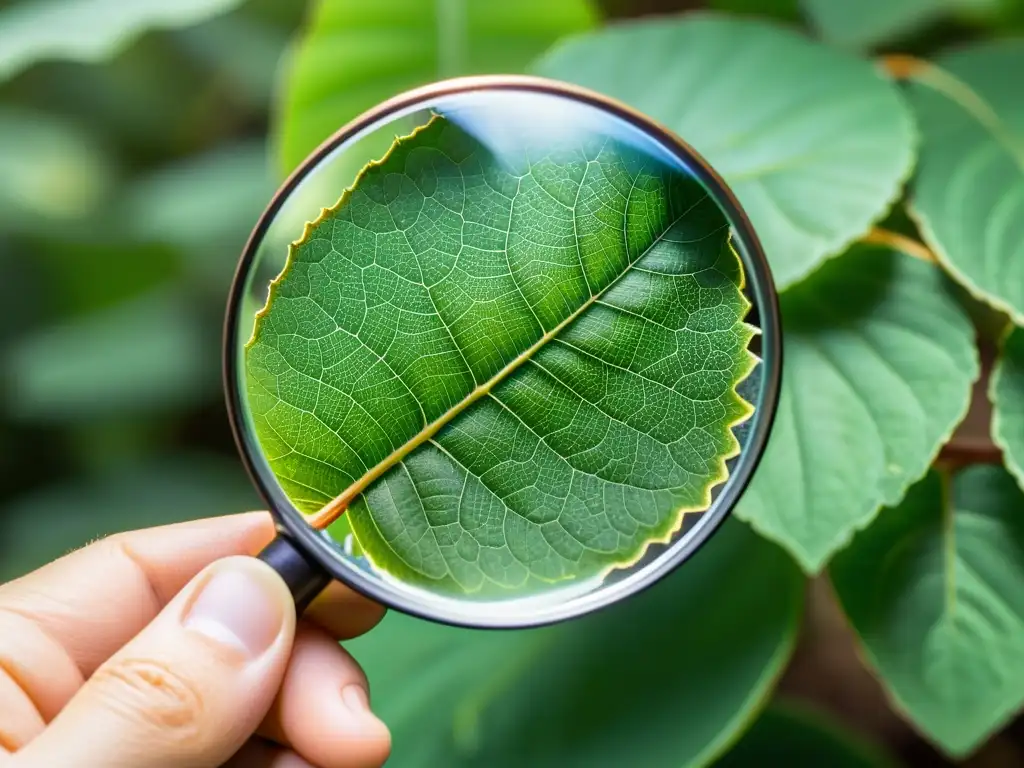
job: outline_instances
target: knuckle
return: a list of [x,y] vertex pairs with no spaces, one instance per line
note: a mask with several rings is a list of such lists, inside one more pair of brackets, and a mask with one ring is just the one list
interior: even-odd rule
[[93,677],[97,689],[112,708],[131,719],[144,721],[163,731],[175,731],[183,736],[198,733],[205,709],[204,699],[200,688],[174,671],[169,664],[158,660],[139,658],[114,659],[99,668]]

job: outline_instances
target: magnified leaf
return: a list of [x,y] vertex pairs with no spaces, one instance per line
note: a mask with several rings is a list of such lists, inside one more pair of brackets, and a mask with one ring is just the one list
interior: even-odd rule
[[727,748],[763,705],[794,649],[802,604],[804,583],[797,568],[779,548],[755,535],[743,524],[730,519],[701,550],[676,573],[645,592],[595,615],[543,630],[488,632],[453,629],[391,613],[373,633],[346,645],[368,672],[376,710],[393,731],[394,763],[405,768],[589,768],[596,766],[628,766],[632,768],[678,768],[707,765]]
[[319,144],[357,115],[406,89],[441,79],[462,75],[519,72],[555,40],[593,25],[595,15],[587,0],[518,0],[512,3],[489,0],[455,0],[451,2],[424,2],[417,0],[320,0],[306,33],[299,40],[283,79],[282,107],[275,111],[280,166],[289,173]]
[[966,411],[979,368],[972,326],[947,289],[949,285],[937,266],[882,247],[860,245],[782,295],[785,371],[778,411],[766,452],[752,483],[736,511],[762,533],[786,546],[809,573],[820,570],[832,554],[875,517],[880,505],[897,503],[910,483],[922,475]]
[[924,236],[952,275],[978,297],[1013,316],[1016,323],[1024,323],[1024,103],[1021,99],[1020,74],[1024,69],[1024,40],[1004,40],[971,47],[938,58],[936,65],[917,74],[909,92],[923,139],[913,194],[912,211],[917,215]]
[[873,664],[896,703],[919,728],[952,755],[961,756],[973,750],[1024,704],[1024,660],[1020,655],[1024,633],[1024,494],[1002,467],[974,466],[949,479],[935,472],[911,488],[901,505],[887,510],[844,551],[837,555],[830,570],[838,595]]
[[688,14],[678,18],[624,24],[561,42],[534,67],[539,74],[574,82],[619,98],[665,124],[702,154],[730,185],[754,224],[769,257],[777,285],[782,288],[808,275],[826,258],[838,253],[885,212],[911,168],[913,152],[912,120],[894,85],[871,65],[772,24],[711,15]]
[[707,509],[712,488],[727,477],[725,461],[739,451],[731,429],[752,411],[734,389],[753,366],[739,258],[731,248],[727,220],[698,182],[612,137],[587,142],[545,135],[546,155],[509,152],[498,158],[454,123],[437,116],[365,171],[335,207],[306,228],[260,314],[246,355],[249,401],[261,445],[286,493],[321,525],[343,509],[358,540],[375,565],[404,580],[451,592],[485,592],[594,576],[637,559],[654,540],[664,540],[680,527],[686,512]]
[[991,378],[989,395],[993,405],[992,435],[995,442],[1002,448],[1007,468],[1024,488],[1024,330],[1015,327],[1003,341],[1002,348]]
[[831,722],[821,714],[790,703],[776,703],[767,709],[736,745],[720,760],[715,763],[716,768],[762,768],[766,766],[827,766],[831,768],[892,768],[895,764],[867,744],[860,742],[857,737]]
[[70,59],[82,61],[95,61],[110,55],[149,28],[163,28],[188,25],[225,11],[238,4],[240,0],[134,0],[127,2],[120,0],[22,0],[0,11],[0,79],[9,77],[37,61],[51,59]]

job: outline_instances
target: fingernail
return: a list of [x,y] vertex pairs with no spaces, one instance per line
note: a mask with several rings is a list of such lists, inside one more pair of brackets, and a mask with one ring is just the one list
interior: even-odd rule
[[270,647],[280,632],[284,619],[281,591],[273,581],[273,573],[263,573],[261,567],[254,564],[230,565],[220,564],[195,598],[183,619],[184,627],[207,636],[223,644],[237,646],[251,657],[258,657]]

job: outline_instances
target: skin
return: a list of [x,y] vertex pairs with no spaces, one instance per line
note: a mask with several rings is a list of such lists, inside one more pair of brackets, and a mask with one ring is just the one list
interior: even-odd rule
[[383,765],[390,751],[390,732],[369,710],[367,679],[357,663],[337,642],[366,632],[382,618],[384,609],[334,582],[298,621],[287,587],[271,568],[251,557],[275,535],[269,514],[249,513],[121,534],[94,543],[0,588],[0,768],[49,768],[66,765],[81,768],[201,768],[224,765],[251,768],[372,768]]

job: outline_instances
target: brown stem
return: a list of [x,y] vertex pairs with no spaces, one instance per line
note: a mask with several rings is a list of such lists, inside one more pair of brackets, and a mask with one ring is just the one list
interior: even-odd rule
[[989,381],[996,354],[994,346],[981,340],[979,347],[981,367],[980,375],[973,387],[971,402],[967,413],[947,444],[942,448],[936,463],[942,468],[954,470],[964,466],[976,464],[998,464],[1002,462],[1002,453],[991,437],[992,406],[988,396]]
[[881,56],[878,60],[884,70],[893,78],[897,80],[905,80],[910,79],[931,68],[930,64],[926,60],[907,54],[888,54]]

